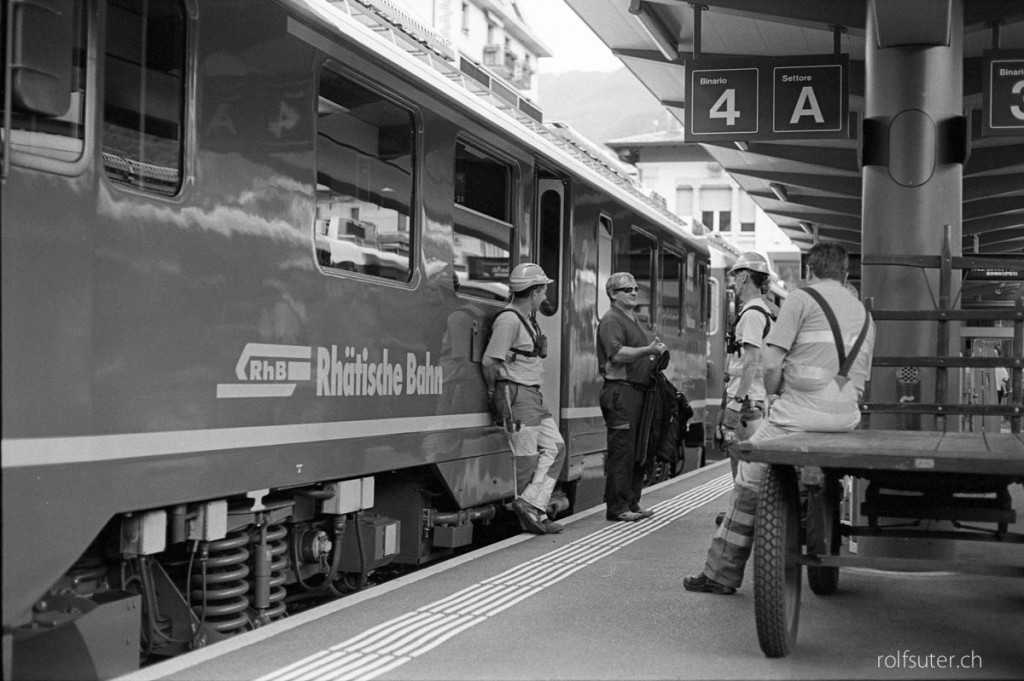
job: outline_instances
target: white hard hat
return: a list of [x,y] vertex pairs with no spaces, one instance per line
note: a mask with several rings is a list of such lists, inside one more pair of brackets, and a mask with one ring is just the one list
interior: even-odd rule
[[770,275],[771,273],[768,261],[764,256],[756,252],[744,252],[737,260],[728,272],[731,274],[743,269]]
[[511,273],[509,279],[509,289],[513,292],[517,292],[525,290],[535,285],[548,284],[553,283],[553,280],[547,277],[543,270],[539,265],[532,263],[521,263],[514,268]]

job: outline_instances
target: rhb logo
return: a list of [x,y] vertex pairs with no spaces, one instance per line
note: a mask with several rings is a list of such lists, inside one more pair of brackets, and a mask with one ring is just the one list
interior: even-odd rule
[[405,361],[391,361],[389,348],[382,348],[374,360],[368,348],[330,346],[313,348],[306,346],[249,343],[244,348],[235,366],[236,383],[217,384],[217,398],[291,397],[300,382],[315,381],[316,397],[359,397],[413,395],[441,395],[443,388],[443,369],[431,362],[431,353],[426,351],[422,358],[411,352],[405,353]]
[[312,349],[307,346],[302,346],[250,343],[244,347],[235,367],[235,373],[240,383],[217,384],[217,398],[272,397],[288,397],[293,394],[299,381],[308,381],[311,377],[311,367]]

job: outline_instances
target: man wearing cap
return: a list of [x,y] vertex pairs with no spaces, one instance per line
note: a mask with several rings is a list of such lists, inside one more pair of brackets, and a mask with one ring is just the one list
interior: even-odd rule
[[524,262],[513,269],[509,281],[512,300],[494,319],[490,338],[482,359],[482,368],[493,413],[505,429],[514,458],[518,497],[511,504],[523,530],[538,534],[554,534],[562,531],[562,526],[548,519],[546,510],[565,459],[565,445],[554,419],[543,403],[541,389],[543,378],[543,360],[547,353],[546,342],[536,322],[536,314],[546,300],[546,286],[552,282],[539,265]]
[[605,490],[606,518],[612,521],[634,522],[654,515],[652,511],[641,508],[639,504],[643,481],[642,461],[638,460],[637,450],[644,390],[653,381],[653,368],[667,347],[657,338],[649,342],[645,332],[635,318],[639,289],[633,276],[626,271],[611,274],[606,283],[606,292],[611,301],[611,307],[598,323],[597,348],[599,371],[604,380],[599,400],[607,431],[607,451],[605,464],[606,484]]
[[[719,441],[730,451],[736,442],[748,439],[757,429],[766,412],[766,396],[760,358],[762,343],[770,328],[774,315],[763,298],[769,287],[770,271],[767,259],[759,253],[749,252],[741,255],[730,270],[738,299],[742,304],[734,323],[729,345],[726,372],[726,395],[721,413]],[[731,457],[734,476],[736,471],[736,459]]]

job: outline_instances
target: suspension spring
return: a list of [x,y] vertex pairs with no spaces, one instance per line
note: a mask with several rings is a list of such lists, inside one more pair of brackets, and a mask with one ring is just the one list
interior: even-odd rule
[[265,525],[265,533],[262,527],[254,533],[251,540],[255,547],[253,553],[253,568],[250,574],[251,593],[250,602],[256,612],[255,623],[262,624],[284,617],[286,613],[285,598],[287,594],[285,587],[288,558],[287,528],[282,524]]
[[200,558],[200,572],[192,576],[191,602],[195,611],[209,628],[226,635],[237,634],[249,626],[247,610],[249,603],[245,595],[249,590],[249,584],[245,579],[249,573],[247,562],[250,552],[245,548],[249,541],[249,535],[243,531],[236,531],[224,539],[206,543],[209,554],[208,558]]

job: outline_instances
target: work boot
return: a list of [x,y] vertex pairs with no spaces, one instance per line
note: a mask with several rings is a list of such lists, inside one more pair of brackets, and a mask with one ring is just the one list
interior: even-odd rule
[[548,530],[544,523],[537,516],[538,512],[526,502],[519,497],[512,502],[512,509],[515,513],[523,530],[535,534],[549,534]]
[[737,588],[726,586],[712,580],[702,573],[701,574],[685,577],[683,583],[685,589],[689,591],[725,595],[736,594]]
[[561,533],[564,529],[563,525],[545,518],[542,522],[545,528],[547,534],[554,534]]
[[643,518],[642,514],[631,511],[626,511],[615,516],[613,515],[606,515],[606,519],[610,521],[633,522],[637,522]]

